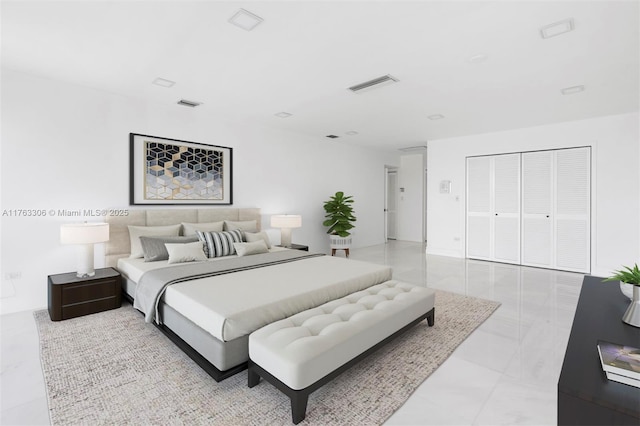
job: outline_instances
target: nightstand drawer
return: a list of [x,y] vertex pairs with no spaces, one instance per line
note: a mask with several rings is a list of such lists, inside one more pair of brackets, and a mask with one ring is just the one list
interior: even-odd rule
[[96,269],[94,277],[77,277],[75,273],[67,273],[51,275],[48,278],[48,305],[51,321],[57,321],[117,308],[121,306],[121,284],[122,278],[119,272],[112,268]]
[[89,302],[79,303],[70,305],[62,306],[61,310],[62,312],[62,319],[72,318],[89,314],[117,308],[120,307],[120,298],[113,296],[100,300],[96,300]]
[[120,290],[120,287],[115,279],[110,279],[108,280],[104,280],[81,283],[71,285],[67,285],[62,288],[62,298],[61,302],[63,307],[67,305],[95,300],[103,299],[107,297],[115,297]]

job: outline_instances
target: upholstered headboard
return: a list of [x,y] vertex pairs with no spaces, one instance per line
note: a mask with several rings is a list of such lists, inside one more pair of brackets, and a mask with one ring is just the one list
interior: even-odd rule
[[184,222],[193,223],[225,221],[243,221],[256,220],[258,230],[261,230],[261,216],[259,208],[202,208],[200,209],[169,209],[129,210],[128,216],[106,216],[106,222],[110,224],[109,231],[110,237],[105,247],[106,266],[115,267],[119,258],[128,257],[131,252],[128,225],[145,226],[157,226],[177,224]]

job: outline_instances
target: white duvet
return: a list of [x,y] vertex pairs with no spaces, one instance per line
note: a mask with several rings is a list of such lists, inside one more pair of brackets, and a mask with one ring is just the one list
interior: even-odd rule
[[[163,301],[219,340],[228,341],[248,334],[268,324],[302,311],[391,279],[391,267],[359,261],[327,256],[320,256],[297,261],[184,282],[171,285],[165,290]],[[135,259],[123,259],[118,264],[119,269],[131,279],[141,276],[145,271],[133,271],[136,264],[143,264],[146,270],[157,266],[131,261]]]

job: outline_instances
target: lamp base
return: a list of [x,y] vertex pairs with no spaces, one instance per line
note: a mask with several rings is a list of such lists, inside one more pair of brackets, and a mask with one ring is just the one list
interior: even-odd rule
[[77,271],[76,276],[79,278],[83,278],[92,277],[95,275],[94,264],[94,244],[83,244],[78,246]]
[[292,243],[291,241],[292,229],[290,228],[281,228],[281,243],[280,245],[287,248],[291,248]]

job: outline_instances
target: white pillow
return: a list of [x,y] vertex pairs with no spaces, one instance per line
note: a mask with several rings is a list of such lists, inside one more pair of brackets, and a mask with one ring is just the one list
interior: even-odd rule
[[253,254],[267,253],[268,249],[264,240],[260,239],[260,240],[252,242],[238,243],[233,244],[238,255],[238,256],[255,255]]
[[244,235],[247,242],[253,242],[263,240],[268,248],[270,249],[271,247],[271,243],[269,238],[266,232],[262,231],[262,232],[255,233],[245,232]]
[[182,223],[184,236],[196,235],[196,231],[209,232],[219,232],[223,231],[223,227],[224,221],[218,221],[220,222],[196,223]]
[[169,255],[168,262],[169,264],[176,263],[180,263],[196,261],[206,261],[207,259],[203,249],[203,243],[199,241],[196,242],[183,244],[177,243],[165,243]]
[[134,226],[130,225],[128,226],[129,232],[131,249],[129,258],[142,258],[144,254],[140,238],[142,236],[152,237],[167,236],[178,236],[180,231],[181,225],[177,223],[176,225],[158,226]]
[[224,220],[224,231],[236,230],[237,229],[242,231],[251,232],[258,232],[257,225],[257,220],[243,221],[230,221]]

